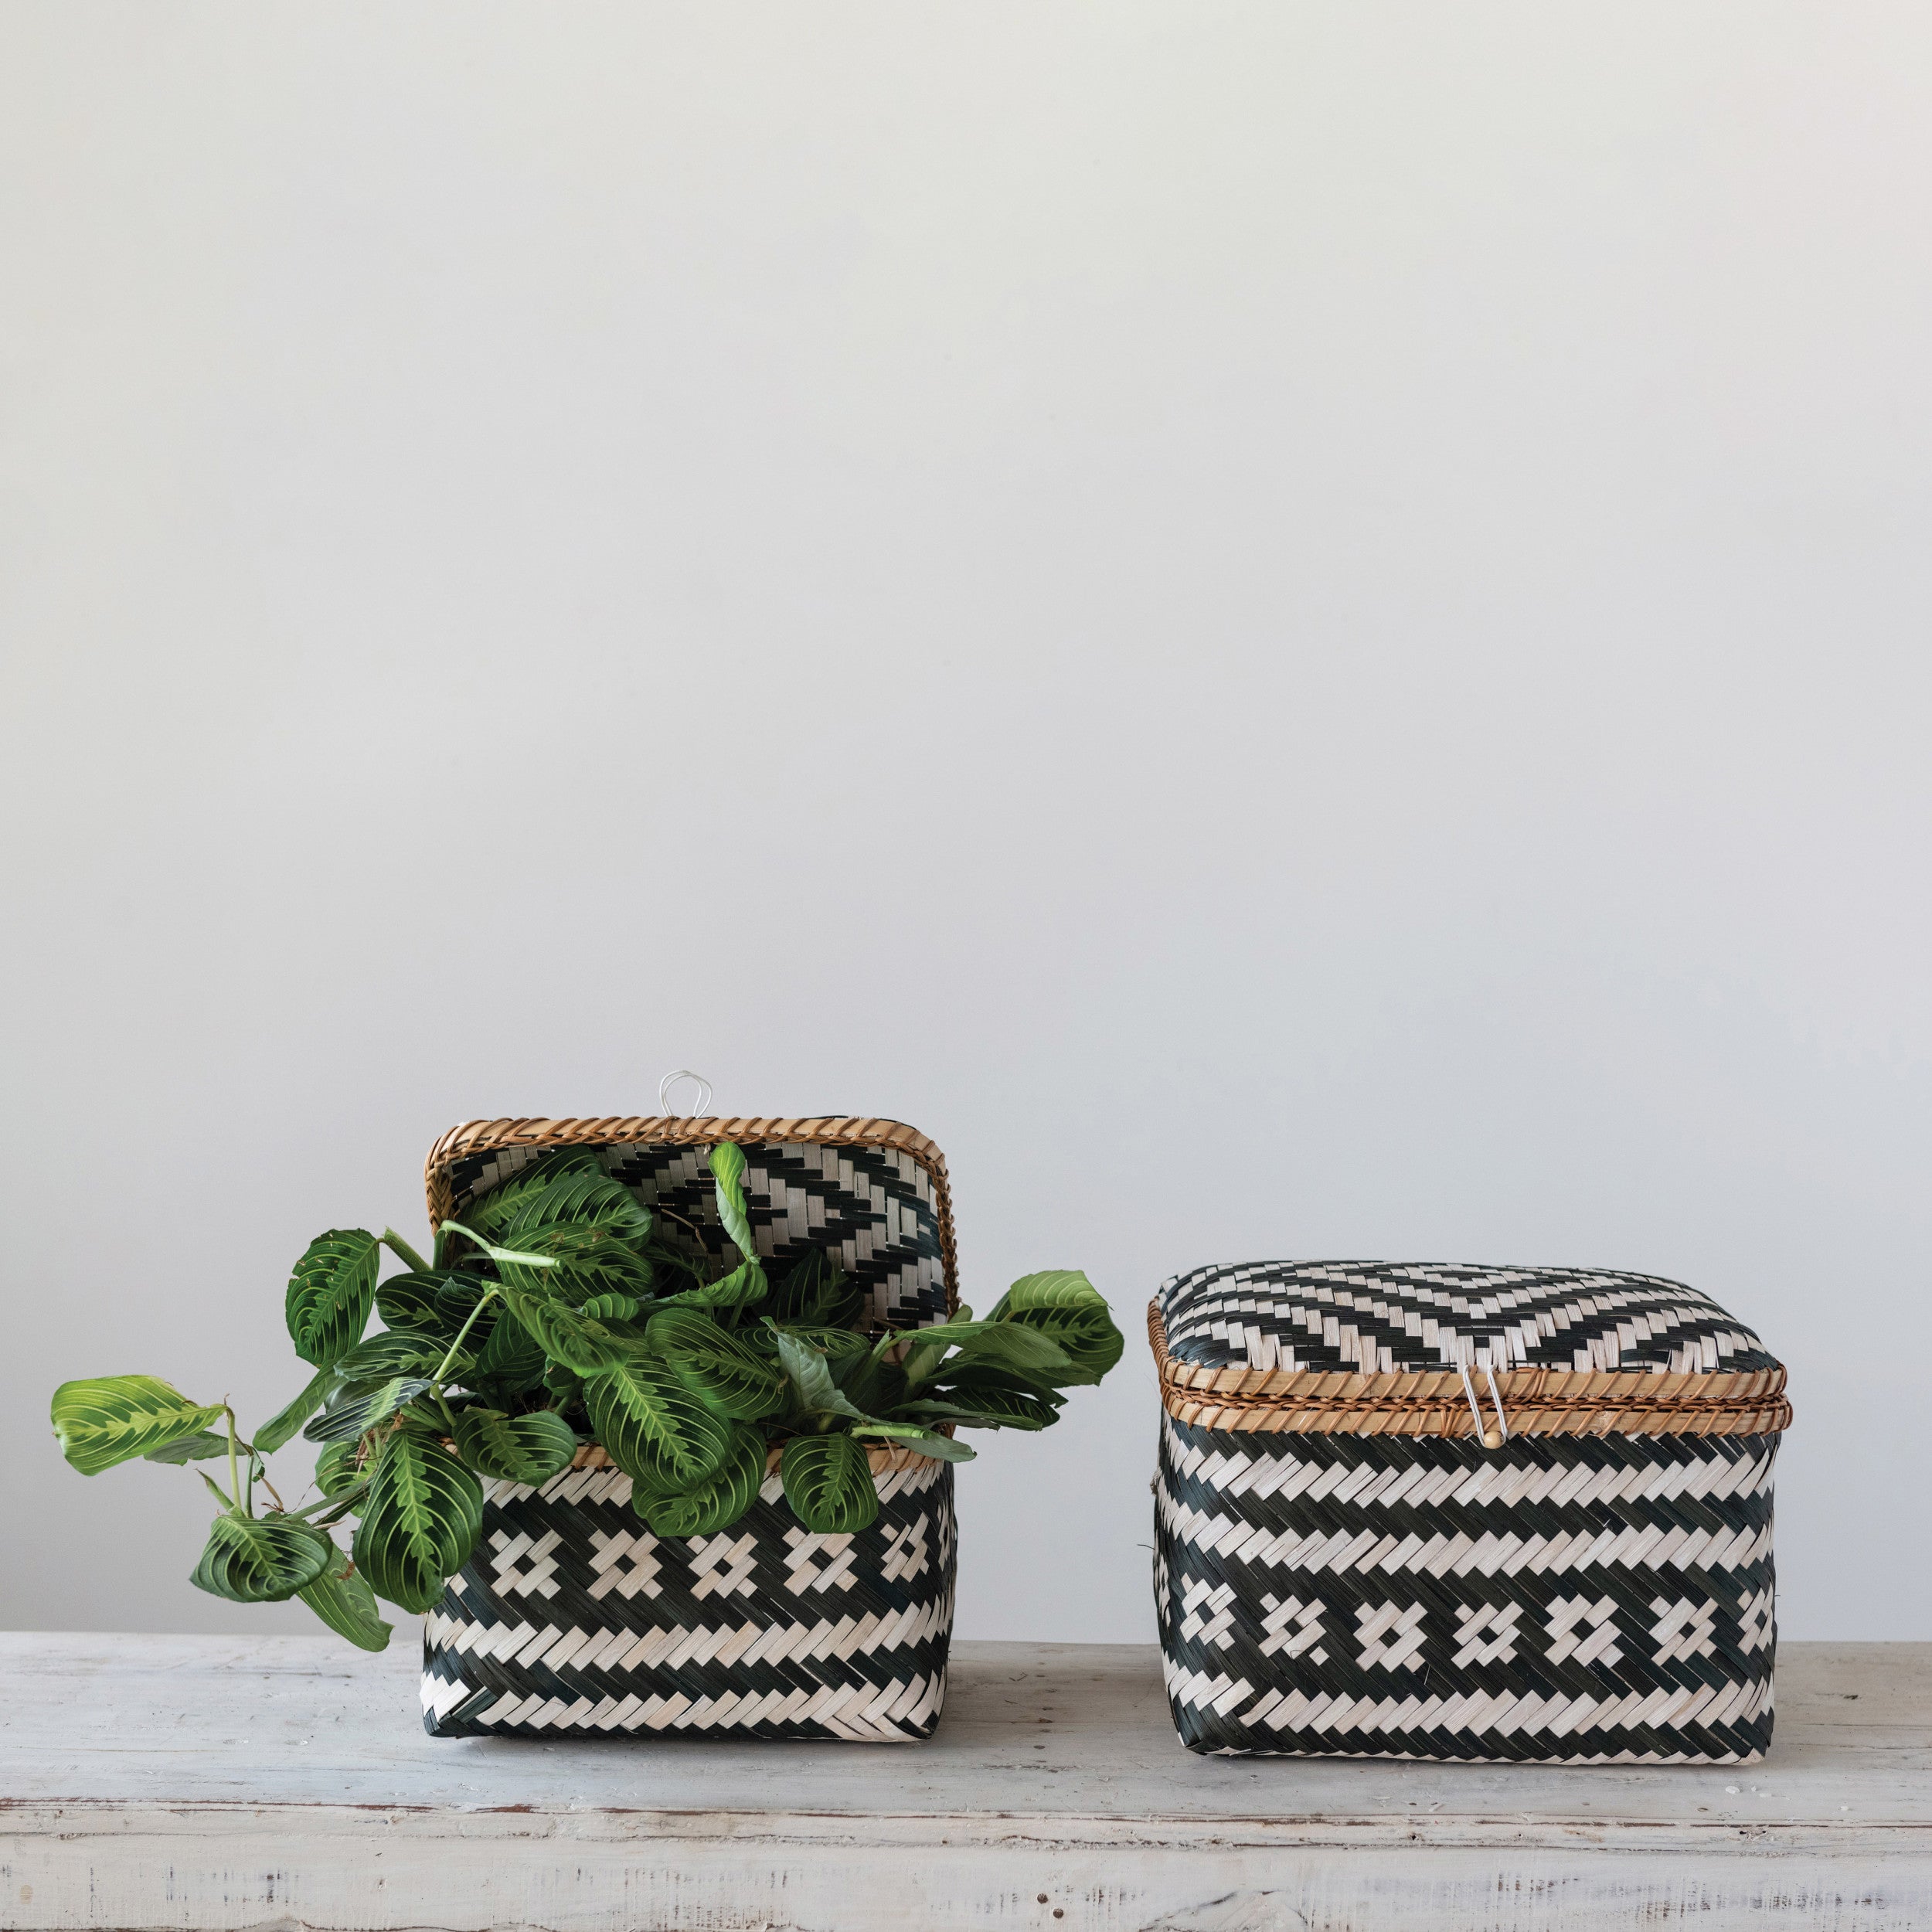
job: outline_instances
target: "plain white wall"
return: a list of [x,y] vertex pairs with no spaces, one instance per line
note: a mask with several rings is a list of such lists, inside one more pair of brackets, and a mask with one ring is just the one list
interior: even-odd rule
[[1286,1254],[1598,1263],[1687,1278],[1754,1322],[1791,1362],[1798,1413],[1780,1493],[1784,1628],[1797,1637],[1932,1638],[1925,1468],[1932,832],[1932,11],[1912,4],[1260,5],[225,5],[11,0],[0,15],[5,810],[5,1622],[70,1628],[306,1629],[305,1611],[227,1607],[188,1586],[208,1512],[191,1473],[141,1464],[86,1481],[59,1460],[45,1403],[61,1378],[141,1369],[262,1415],[297,1386],[280,1315],[289,1262],[326,1225],[420,1226],[420,1162],[441,1128],[471,1115],[646,1111],[665,1068],[703,1070],[729,1112],[877,1111],[919,1124],[951,1157],[970,1301],[1034,1267],[1084,1264],[1133,1337],[1124,1367],[1046,1438],[993,1438],[964,1480],[964,1634],[1145,1638],[1154,1395],[1139,1311],[1164,1274],[1204,1260]]

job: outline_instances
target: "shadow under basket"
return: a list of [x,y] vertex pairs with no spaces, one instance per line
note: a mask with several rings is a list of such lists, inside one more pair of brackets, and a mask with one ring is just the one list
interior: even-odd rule
[[594,1448],[539,1490],[501,1481],[488,1487],[478,1550],[425,1620],[422,1692],[426,1728],[432,1736],[657,1735],[910,1743],[930,1736],[940,1716],[954,1600],[956,1542],[952,1465],[901,1452],[875,1451],[870,1458],[881,1507],[873,1525],[854,1534],[818,1534],[803,1529],[786,1502],[774,1466],[747,1515],[713,1536],[656,1537],[631,1508],[631,1480]]
[[[800,1523],[784,1498],[774,1454],[758,1499],[741,1519],[712,1536],[656,1536],[631,1507],[631,1481],[595,1446],[539,1489],[505,1481],[488,1484],[475,1552],[426,1618],[421,1698],[432,1736],[666,1736],[912,1743],[930,1736],[940,1716],[954,1604],[957,1538],[951,1464],[884,1447],[869,1454],[881,1508],[872,1525],[854,1534],[813,1533]],[[710,1146],[729,1140],[747,1157],[742,1189],[759,1258],[775,1277],[812,1250],[826,1251],[865,1294],[872,1327],[911,1329],[943,1321],[956,1305],[951,1212],[943,1157],[934,1144],[903,1124],[867,1117],[624,1117],[591,1120],[509,1119],[464,1124],[438,1141],[426,1170],[432,1223],[450,1218],[552,1148],[585,1148],[720,1268],[733,1253],[718,1223],[706,1159]]]

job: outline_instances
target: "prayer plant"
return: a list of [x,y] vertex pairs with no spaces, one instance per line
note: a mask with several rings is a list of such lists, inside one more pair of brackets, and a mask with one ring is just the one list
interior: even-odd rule
[[[774,1284],[757,1260],[741,1185],[745,1156],[727,1143],[709,1155],[719,1223],[736,1257],[723,1272],[688,1226],[678,1236],[587,1149],[548,1154],[437,1229],[430,1262],[393,1231],[330,1230],[303,1253],[287,1289],[286,1320],[297,1353],[315,1372],[293,1401],[245,1438],[228,1403],[200,1405],[155,1377],[124,1376],[67,1382],[54,1393],[51,1418],[68,1461],[87,1475],[131,1459],[216,1465],[200,1474],[220,1506],[192,1581],[236,1602],[301,1600],[352,1643],[380,1650],[389,1637],[376,1599],[423,1613],[470,1556],[480,1531],[483,1478],[540,1485],[594,1441],[631,1478],[634,1507],[654,1533],[680,1537],[713,1533],[735,1522],[757,1498],[774,1447],[786,1498],[808,1529],[836,1533],[866,1528],[879,1511],[867,1446],[899,1444],[946,1461],[971,1459],[954,1428],[1041,1429],[1056,1420],[1067,1387],[1099,1382],[1123,1351],[1106,1303],[1080,1271],[1052,1270],[1018,1281],[984,1320],[964,1308],[940,1326],[869,1332],[863,1296],[823,1250],[813,1250]],[[318,1446],[313,1501],[285,1506],[264,1464],[298,1433]],[[385,1247],[407,1270],[378,1280]],[[348,1553],[332,1532],[354,1521]]]

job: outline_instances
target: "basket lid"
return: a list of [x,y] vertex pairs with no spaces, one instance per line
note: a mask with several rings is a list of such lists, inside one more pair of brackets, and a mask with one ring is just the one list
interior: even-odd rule
[[1753,1332],[1696,1290],[1660,1277],[1611,1270],[1343,1261],[1266,1261],[1199,1267],[1167,1281],[1148,1311],[1166,1407],[1181,1420],[1219,1429],[1480,1436],[1492,1447],[1512,1434],[1756,1434],[1783,1430],[1791,1421],[1784,1369]]
[[957,1304],[954,1228],[944,1159],[934,1142],[905,1124],[872,1117],[782,1117],[663,1115],[568,1119],[522,1117],[461,1122],[433,1146],[424,1168],[430,1222],[435,1227],[546,1151],[564,1148],[595,1148],[604,1166],[715,1251],[724,1245],[706,1163],[709,1148],[729,1141],[744,1152],[747,1166],[741,1183],[760,1260],[782,1270],[814,1248],[827,1249],[870,1295],[872,1319],[881,1326],[906,1327],[942,1321]]

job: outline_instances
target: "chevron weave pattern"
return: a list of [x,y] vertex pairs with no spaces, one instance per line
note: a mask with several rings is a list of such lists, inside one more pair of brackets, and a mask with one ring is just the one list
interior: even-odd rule
[[1659,1277],[1576,1268],[1502,1268],[1345,1261],[1259,1263],[1199,1269],[1165,1284],[1158,1301],[1172,1355],[1196,1365],[1388,1373],[1458,1364],[1668,1372],[1754,1369],[1777,1366],[1756,1335],[1697,1291]]
[[478,1549],[426,1621],[422,1699],[431,1736],[663,1734],[898,1742],[928,1736],[940,1715],[954,1604],[956,1549],[951,1466],[916,1457],[877,1478],[881,1512],[871,1528],[849,1535],[819,1535],[801,1528],[773,1474],[750,1513],[712,1538],[656,1538],[631,1508],[631,1479],[611,1467],[566,1470],[539,1490],[499,1481],[488,1491]]
[[[1761,1757],[1771,1740],[1775,1624],[1771,1536],[1775,1434],[1617,1433],[1612,1414],[1597,1434],[1511,1434],[1489,1448],[1478,1435],[1363,1433],[1254,1433],[1201,1425],[1164,1416],[1157,1483],[1155,1584],[1170,1705],[1183,1743],[1199,1751],[1603,1763],[1744,1762]],[[1382,1374],[1398,1389],[1421,1367],[1490,1363],[1622,1371],[1633,1385],[1660,1386],[1689,1370],[1778,1370],[1757,1337],[1702,1297],[1668,1281],[1571,1270],[1422,1268],[1364,1263],[1281,1264],[1198,1270],[1168,1284],[1155,1304],[1176,1358],[1211,1367]]]

